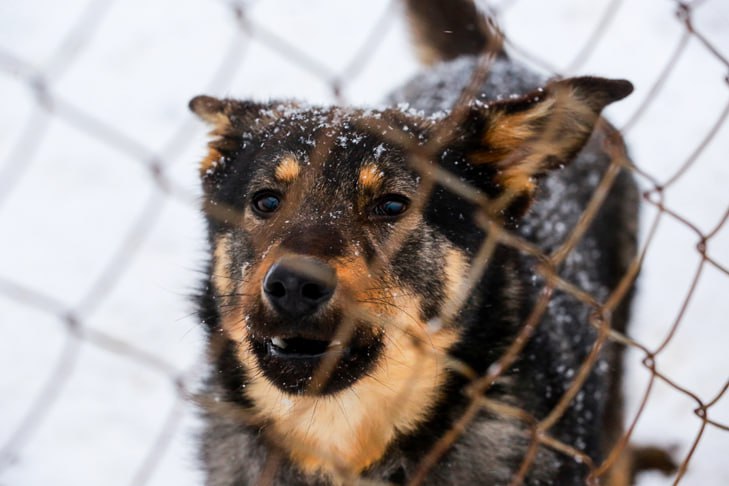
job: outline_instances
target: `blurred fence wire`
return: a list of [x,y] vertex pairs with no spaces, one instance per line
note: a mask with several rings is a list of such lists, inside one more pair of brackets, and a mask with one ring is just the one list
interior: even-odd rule
[[[417,485],[482,408],[526,422],[531,429],[532,444],[513,483],[517,484],[527,473],[540,444],[587,464],[594,478],[603,476],[625,446],[638,422],[650,407],[645,406],[657,380],[692,400],[701,425],[672,480],[674,484],[680,483],[707,428],[729,431],[729,424],[716,420],[711,412],[728,391],[729,380],[711,398],[703,398],[660,371],[661,355],[682,326],[688,325],[684,318],[703,273],[709,266],[729,278],[729,269],[709,249],[714,238],[725,227],[729,216],[729,206],[712,229],[704,230],[666,202],[666,195],[695,165],[727,120],[729,106],[727,102],[703,138],[672,176],[660,180],[641,167],[641,161],[629,162],[619,137],[602,124],[608,135],[606,146],[614,165],[605,175],[578,226],[557,251],[548,256],[484,218],[479,222],[501,243],[538,256],[547,285],[517,339],[487,375],[471,377],[471,403],[459,421],[437,443],[423,461],[412,483]],[[113,1],[93,0],[44,66],[37,66],[0,48],[0,74],[20,81],[34,94],[37,103],[0,169],[0,207],[33,164],[34,157],[45,142],[51,121],[70,125],[118,152],[122,152],[145,169],[156,188],[148,197],[139,216],[128,227],[119,247],[109,254],[104,270],[77,302],[60,301],[42,291],[14,280],[12,275],[0,275],[0,293],[15,302],[53,316],[65,330],[67,339],[58,360],[48,365],[49,374],[35,399],[0,448],[0,478],[32,440],[76,371],[81,347],[91,346],[132,361],[166,377],[178,396],[143,462],[139,464],[132,485],[145,484],[167,451],[172,438],[181,423],[185,401],[204,400],[191,385],[197,375],[174,365],[125,339],[88,326],[85,318],[109,296],[159,218],[164,197],[197,207],[199,195],[176,183],[169,175],[169,165],[182,153],[196,127],[191,117],[157,151],[132,137],[89,108],[64,99],[55,89],[54,80],[72,65],[87,46],[94,42],[94,35],[102,20],[109,16]],[[540,421],[529,413],[486,398],[483,392],[511,365],[537,324],[555,289],[568,293],[596,309],[593,325],[598,329],[598,340],[556,408]],[[618,170],[632,170],[642,183],[644,203],[656,208],[637,258],[611,296],[602,301],[558,277],[557,267],[583,235]],[[636,414],[629,418],[624,436],[602,464],[596,464],[580,450],[549,435],[551,429],[575,397],[596,361],[599,350],[610,339],[641,352],[643,366],[651,374]],[[663,342],[652,348],[610,328],[608,314],[618,305],[638,273],[646,253],[653,251],[655,230],[662,220],[671,219],[694,233],[699,261],[680,308]],[[242,35],[253,37],[312,75],[326,81],[334,98],[345,104],[345,88],[363,72],[400,9],[397,1],[392,2],[343,70],[335,72],[248,15],[249,3],[229,3],[230,12],[239,28],[215,72],[211,73],[208,90],[214,92],[226,89],[245,54],[240,47]],[[662,103],[660,93],[692,39],[700,43],[727,75],[725,80],[729,94],[729,59],[694,24],[694,13],[712,0],[688,2],[666,2],[683,29],[664,67],[657,73],[651,87],[629,120],[620,128],[624,134],[630,132],[653,104]],[[577,72],[603,40],[611,35],[611,24],[623,1],[613,0],[608,3],[601,18],[566,70]],[[506,47],[536,65],[557,75],[557,70],[520,46],[507,32]],[[472,279],[481,276],[494,242],[488,237],[479,253]],[[424,172],[424,195],[444,175]],[[492,6],[496,16],[523,0],[504,0]],[[467,198],[479,201],[470,187],[450,187]],[[422,152],[412,154],[414,166],[429,156]],[[461,102],[468,103],[472,93],[465,93]],[[390,241],[392,249],[401,242]],[[222,409],[221,413],[239,413]]]

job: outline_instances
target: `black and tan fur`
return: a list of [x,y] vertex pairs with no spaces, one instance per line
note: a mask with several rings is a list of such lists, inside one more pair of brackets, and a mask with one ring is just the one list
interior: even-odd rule
[[[467,286],[476,254],[489,235],[477,222],[477,205],[445,183],[436,183],[427,193],[423,165],[447,172],[453,180],[472,186],[490,204],[490,220],[533,242],[549,254],[572,230],[611,160],[600,147],[605,134],[593,130],[603,107],[630,94],[631,83],[588,77],[544,82],[499,52],[477,96],[454,124],[448,112],[476,66],[476,55],[499,43],[469,1],[409,1],[413,26],[429,62],[441,62],[392,95],[393,107],[380,110],[309,106],[287,101],[259,103],[201,96],[190,101],[191,109],[212,127],[209,153],[200,166],[212,254],[199,304],[201,317],[209,334],[211,370],[205,389],[205,427],[201,448],[208,486],[256,485],[263,477],[278,485],[351,483],[360,478],[405,485],[425,455],[466,409],[468,380],[457,368],[480,377],[501,355],[522,327],[544,283],[534,272],[535,261],[506,245],[495,245],[483,275]],[[591,308],[558,291],[518,361],[489,390],[487,396],[543,419],[560,399],[597,337],[589,323]],[[637,195],[631,176],[621,171],[594,223],[561,267],[561,276],[603,300],[618,283],[635,253]],[[429,473],[426,484],[507,484],[524,457],[529,440],[525,423],[482,411]],[[550,433],[600,462],[620,432],[620,352],[608,344],[577,398]],[[542,447],[526,479],[527,484],[583,485],[586,469],[572,458]],[[627,298],[613,315],[613,327],[624,331],[628,313]]]

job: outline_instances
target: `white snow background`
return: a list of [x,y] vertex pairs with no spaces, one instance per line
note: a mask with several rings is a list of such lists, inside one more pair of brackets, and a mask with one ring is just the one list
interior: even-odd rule
[[[354,104],[373,104],[419,69],[398,8],[391,10],[383,31],[373,37],[380,43],[364,65],[349,65],[389,7],[387,0],[260,0],[241,4],[253,21],[308,56],[320,72],[315,73],[270,46],[258,32],[251,36],[239,30],[229,2],[204,0],[6,0],[0,3],[0,449],[0,485],[202,485],[195,461],[194,410],[188,403],[180,406],[170,377],[135,357],[113,352],[116,344],[74,338],[58,315],[30,304],[16,287],[26,288],[74,310],[85,328],[102,331],[145,351],[183,373],[200,369],[203,339],[187,296],[197,285],[205,250],[203,220],[192,203],[160,193],[144,163],[146,153],[160,154],[167,175],[184,189],[198,194],[197,164],[204,151],[206,129],[186,110],[189,98],[202,93],[264,100],[279,97],[329,103],[335,101],[328,81],[341,76],[343,98]],[[637,86],[634,95],[608,109],[607,116],[621,127],[639,107],[685,30],[671,1],[503,0],[500,21],[507,35],[522,47],[569,75],[568,67],[612,3],[620,8],[579,73],[627,78]],[[654,101],[626,135],[635,162],[659,181],[666,181],[693,153],[729,101],[726,68],[694,37]],[[674,338],[657,359],[658,370],[707,402],[721,391],[729,373],[729,277],[707,264]],[[648,251],[639,285],[630,335],[654,350],[670,331],[700,261],[695,232],[665,216]],[[720,221],[729,203],[729,123],[725,123],[688,172],[666,191],[666,204],[706,233]],[[679,460],[687,453],[701,426],[692,400],[658,381],[635,431],[634,442],[673,447]],[[729,485],[729,434],[714,427],[705,429],[682,485]],[[729,1],[698,0],[693,23],[725,56],[729,55]],[[138,218],[145,212],[157,215],[139,230],[138,247],[121,269],[120,277],[97,302],[93,295]],[[638,352],[628,354],[628,418],[635,413],[649,377]],[[67,114],[73,106],[130,138],[138,154],[118,150],[118,144]],[[146,463],[172,411],[183,415],[157,465]],[[26,435],[14,436],[49,380],[58,386],[57,395],[36,414]],[[708,243],[709,256],[729,268],[729,224]],[[36,69],[46,74],[51,111],[39,104],[26,79]],[[710,411],[711,420],[729,423],[729,396],[725,396]],[[659,474],[645,474],[640,486],[672,484]],[[644,234],[657,211],[645,204],[642,214]]]

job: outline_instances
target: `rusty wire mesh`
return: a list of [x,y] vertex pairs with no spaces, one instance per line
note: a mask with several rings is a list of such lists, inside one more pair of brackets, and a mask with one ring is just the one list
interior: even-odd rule
[[[514,483],[527,473],[539,443],[587,464],[594,476],[602,476],[632,435],[661,403],[649,400],[658,385],[692,401],[698,429],[691,437],[667,436],[665,445],[682,441],[679,471],[668,481],[679,484],[690,469],[701,467],[693,458],[708,431],[729,432],[729,416],[726,412],[727,368],[723,356],[706,355],[685,332],[694,326],[689,311],[708,272],[716,273],[714,294],[700,301],[705,305],[726,299],[729,276],[726,241],[729,200],[716,197],[707,217],[697,223],[695,214],[671,203],[673,189],[692,174],[721,134],[729,114],[729,50],[708,37],[695,18],[719,0],[665,3],[663,7],[680,27],[675,46],[662,46],[666,61],[652,72],[649,89],[639,92],[641,98],[619,127],[632,145],[675,143],[689,152],[672,171],[657,175],[647,168],[640,151],[629,161],[618,136],[610,135],[606,146],[614,165],[605,175],[579,225],[554,255],[545,255],[484,217],[479,223],[489,230],[467,286],[482,272],[496,241],[538,256],[547,284],[518,338],[486,376],[471,376],[471,402],[460,421],[432,448],[412,482],[416,484],[482,408],[530,423],[532,444]],[[164,415],[157,415],[154,437],[144,445],[132,470],[121,474],[133,485],[152,482],[175,437],[181,435],[185,410],[191,398],[205,402],[209,397],[195,395],[201,361],[159,351],[167,344],[125,335],[122,326],[111,331],[95,323],[94,314],[109,300],[141,253],[170,201],[185,207],[188,218],[199,204],[199,193],[176,176],[180,160],[199,138],[199,126],[189,118],[166,136],[138,135],[107,117],[100,107],[64,97],[59,85],[114,19],[116,4],[103,0],[90,1],[45,63],[32,62],[15,53],[14,45],[0,45],[0,75],[32,93],[33,107],[20,126],[14,121],[0,167],[0,214],[39,204],[55,205],[42,190],[14,192],[22,185],[33,187],[33,166],[44,150],[53,150],[52,130],[59,125],[71,127],[138,167],[151,184],[141,203],[133,193],[137,211],[125,223],[113,246],[90,248],[103,262],[72,298],[26,279],[14,267],[0,268],[0,295],[14,307],[2,317],[3,340],[12,344],[14,326],[32,329],[35,322],[16,309],[26,308],[55,320],[65,330],[55,358],[42,367],[46,372],[32,388],[32,395],[9,423],[0,445],[0,485],[22,468],[24,453],[68,394],[74,377],[85,371],[79,364],[87,348],[115,355],[125,362],[157,375],[173,390]],[[557,407],[543,419],[484,397],[483,393],[512,362],[538,322],[555,288],[568,293],[596,309],[598,341]],[[640,253],[621,283],[604,302],[558,277],[557,265],[579,241],[618,169],[632,169],[641,183],[646,214]],[[249,13],[258,5],[247,1],[218,5],[233,22],[226,49],[211,55],[208,85],[196,89],[216,94],[233,88],[237,70],[246,65],[247,43],[252,39],[305,74],[323,82],[335,102],[348,103],[347,91],[356,83],[378,52],[400,13],[398,2],[387,4],[342,69],[334,69]],[[639,360],[648,379],[639,384],[632,380],[625,437],[602,464],[595,464],[574,446],[558,441],[548,432],[573,399],[596,360],[598,351],[608,339],[623,343],[632,350],[633,361]],[[657,251],[656,235],[666,220],[688,231],[693,237],[693,276],[687,281],[667,281],[681,296],[677,309],[665,302],[675,315],[656,329],[663,329],[659,341],[634,338],[647,314],[637,313],[627,336],[612,330],[606,315],[619,303],[643,264]],[[728,96],[715,100],[713,109],[702,106],[703,132],[697,141],[689,135],[678,141],[663,140],[662,127],[640,132],[651,109],[677,102],[664,91],[674,72],[698,50],[711,59]],[[602,46],[613,46],[612,30],[631,6],[614,0],[606,2],[597,21],[578,43],[566,68],[555,68],[542,53],[521,45],[518,34],[505,25],[507,49],[553,75],[581,72]],[[664,371],[662,361],[669,347],[679,347],[689,373],[694,361],[713,363],[717,385],[713,392],[695,389],[684,373],[681,380]],[[530,0],[505,0],[492,6],[499,17],[523,15],[537,4]],[[35,361],[47,358],[35,355],[35,342],[45,339],[39,328],[24,351]],[[451,189],[488,207],[470,187],[455,185]],[[424,172],[424,187],[443,181],[442,174]],[[725,466],[720,466],[716,484],[729,479]],[[208,404],[242,419],[240,410]],[[428,151],[413,153],[412,164],[428,158]],[[16,246],[34,235],[26,232],[12,240]],[[712,327],[705,324],[699,332],[712,340]],[[91,205],[98,203],[90,192],[82,202]],[[718,320],[710,325],[720,327],[725,316],[708,314]],[[23,376],[8,363],[5,372]],[[3,242],[3,254],[16,250]],[[607,75],[622,74],[592,66]],[[715,444],[729,445],[725,434]],[[725,170],[716,172],[726,186]],[[98,231],[91,220],[86,231]],[[43,215],[33,225],[46,225]],[[183,169],[194,173],[192,161]],[[465,104],[474,93],[464,93]],[[169,321],[153,325],[173,326]],[[43,468],[41,463],[24,467]],[[727,339],[725,331],[715,337]],[[679,92],[691,99],[692,92]],[[15,231],[5,226],[3,234]],[[154,297],[139,294],[140,300]]]

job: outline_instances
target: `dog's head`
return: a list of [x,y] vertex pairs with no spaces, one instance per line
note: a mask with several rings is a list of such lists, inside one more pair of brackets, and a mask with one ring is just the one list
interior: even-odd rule
[[[429,117],[402,109],[368,110],[306,107],[289,102],[255,103],[201,96],[193,99],[189,107],[212,127],[212,142],[200,168],[213,253],[211,284],[221,320],[221,332],[238,345],[237,357],[251,380],[245,391],[260,409],[281,407],[281,398],[300,399],[351,392],[361,407],[371,406],[384,417],[390,408],[404,417],[392,427],[406,430],[423,417],[436,399],[443,380],[447,351],[458,339],[464,324],[456,317],[464,302],[471,261],[484,239],[484,228],[473,220],[481,199],[490,201],[490,216],[509,227],[527,210],[538,176],[569,161],[586,142],[603,106],[630,93],[630,83],[585,77],[555,82],[525,97],[489,104],[474,104],[451,116]],[[457,186],[469,187],[471,192],[456,194]]]

